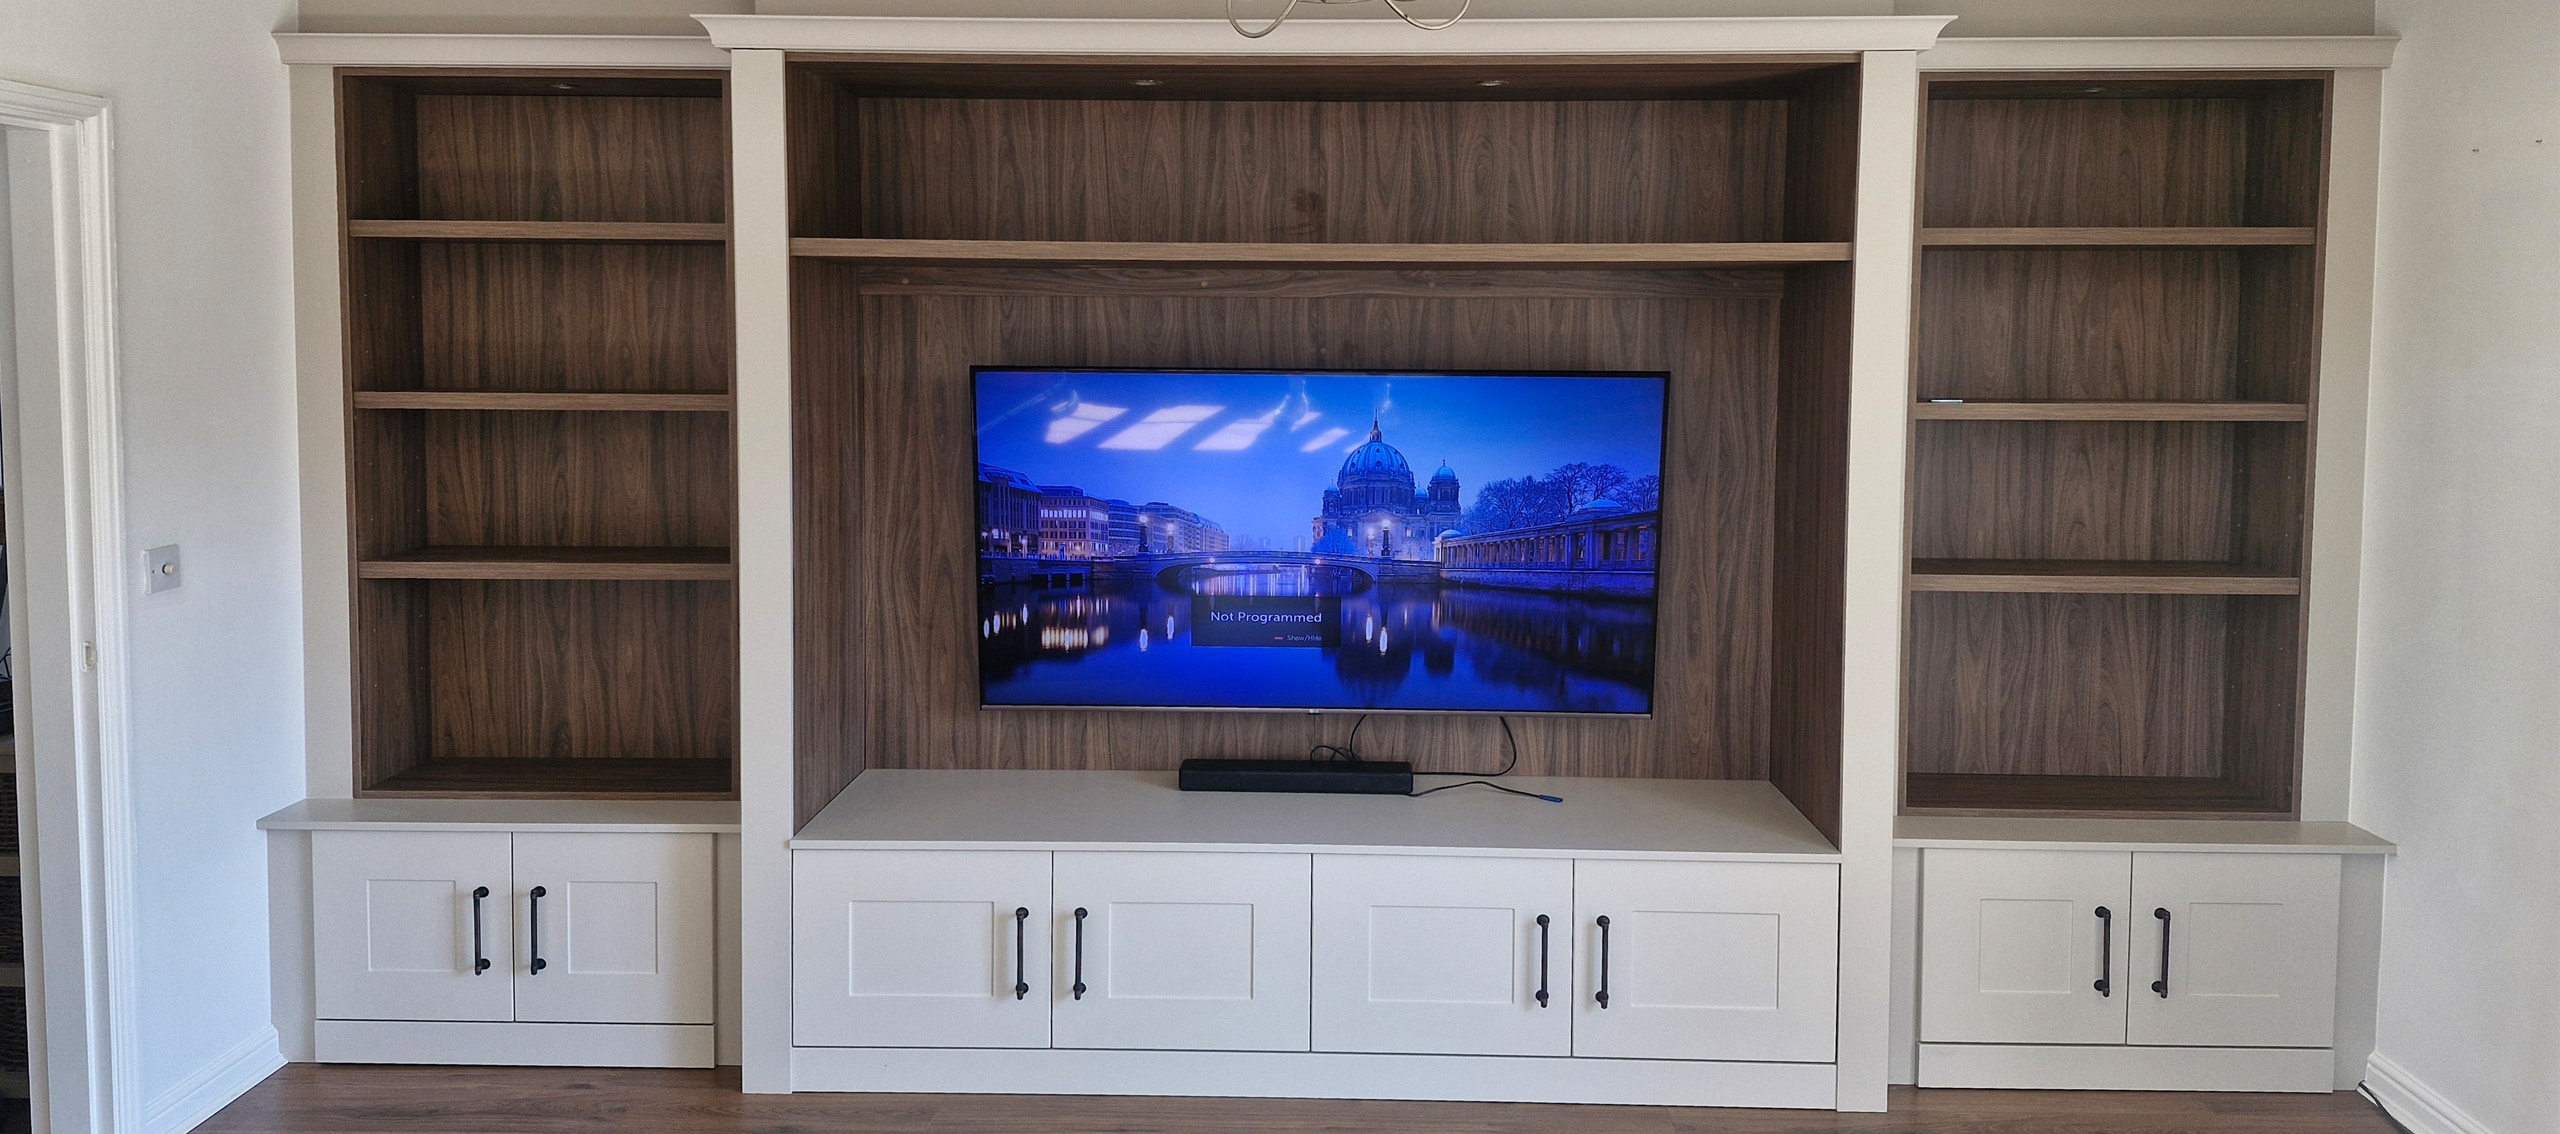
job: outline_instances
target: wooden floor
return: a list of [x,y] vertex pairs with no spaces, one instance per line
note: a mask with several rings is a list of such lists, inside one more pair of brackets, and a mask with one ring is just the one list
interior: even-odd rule
[[1030,1096],[852,1095],[747,1096],[736,1093],[736,1072],[324,1066],[295,1063],[199,1127],[198,1134],[546,1134],[564,1131],[610,1131],[621,1134],[782,1134],[909,1132],[924,1134],[1257,1134],[1266,1132],[1420,1134],[2016,1134],[2392,1134],[2397,1128],[2356,1093],[2309,1096],[1895,1090],[1889,1114],[1457,1103]]

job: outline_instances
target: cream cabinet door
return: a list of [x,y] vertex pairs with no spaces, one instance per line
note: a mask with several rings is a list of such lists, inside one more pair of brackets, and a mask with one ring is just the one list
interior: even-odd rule
[[1050,982],[1053,1045],[1063,1048],[1265,1051],[1309,1050],[1310,857],[1305,854],[1060,851],[1054,855],[1053,876],[1056,970]]
[[1567,1001],[1572,962],[1572,862],[1561,859],[1468,858],[1464,857],[1314,855],[1313,1047],[1318,1051],[1561,1056],[1571,1054],[1571,1010]]
[[520,833],[513,836],[513,901],[521,911],[514,1019],[531,1022],[701,1024],[713,1023],[714,901],[711,835],[695,834],[605,833]]
[[1577,861],[1574,866],[1573,1052],[1576,1056],[1829,1063],[1835,1056],[1837,981],[1838,871],[1831,864]]
[[320,1019],[454,1021],[506,1021],[513,1018],[510,836],[503,832],[323,831],[312,836],[315,1008]]
[[793,853],[794,1036],[801,1046],[985,1047],[1045,1048],[1051,1043],[1051,853],[1041,852],[803,850]]
[[2133,921],[2130,897],[2131,854],[2112,851],[1929,849],[1923,853],[1920,1033],[1926,1043],[2123,1044],[2127,1037],[2128,933]]
[[2335,855],[2146,852],[2133,854],[2132,985],[2129,989],[2130,1043],[2164,1046],[2327,1047],[2333,1042],[2341,864]]

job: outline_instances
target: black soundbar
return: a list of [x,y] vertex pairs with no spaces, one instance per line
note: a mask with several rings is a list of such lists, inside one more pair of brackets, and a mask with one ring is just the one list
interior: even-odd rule
[[1267,759],[1194,759],[1184,760],[1177,776],[1180,791],[1197,791],[1410,795],[1413,789],[1412,765],[1408,762],[1373,760],[1364,761]]

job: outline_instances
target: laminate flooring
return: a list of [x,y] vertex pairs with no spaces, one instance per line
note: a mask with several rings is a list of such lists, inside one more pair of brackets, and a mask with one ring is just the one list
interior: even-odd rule
[[368,1066],[293,1064],[279,1072],[198,1128],[198,1134],[544,1134],[590,1131],[639,1134],[1360,1134],[1986,1134],[2391,1134],[2399,1128],[2358,1094],[2286,1095],[1894,1090],[1887,1114],[1525,1104],[993,1095],[742,1095],[734,1071]]

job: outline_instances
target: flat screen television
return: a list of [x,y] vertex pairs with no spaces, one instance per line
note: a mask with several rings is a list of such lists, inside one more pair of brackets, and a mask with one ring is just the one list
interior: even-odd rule
[[973,372],[976,418],[977,628],[983,707],[1650,714],[1653,701],[1666,383],[1662,374],[1432,373],[979,369]]

